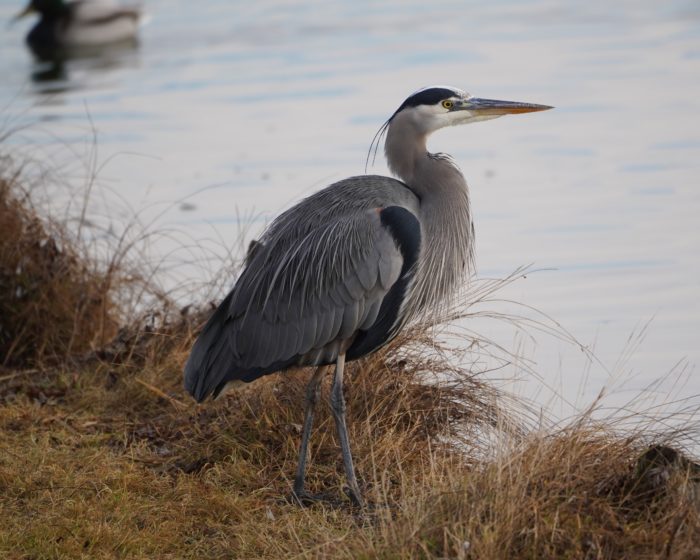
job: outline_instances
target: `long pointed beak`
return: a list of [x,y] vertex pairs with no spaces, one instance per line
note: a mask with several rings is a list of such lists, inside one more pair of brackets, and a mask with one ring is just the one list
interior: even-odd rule
[[32,2],[30,2],[30,4],[23,10],[12,18],[10,22],[11,23],[13,23],[33,13],[35,13],[35,10]]
[[457,108],[471,111],[478,115],[500,116],[507,114],[515,114],[542,111],[552,109],[551,106],[528,103],[486,99],[471,97],[463,101]]

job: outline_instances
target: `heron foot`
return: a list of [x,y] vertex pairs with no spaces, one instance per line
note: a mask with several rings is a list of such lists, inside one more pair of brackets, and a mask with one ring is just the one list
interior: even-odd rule
[[355,506],[359,508],[363,508],[364,504],[359,488],[350,486],[344,486],[343,491],[353,504]]
[[300,490],[293,490],[290,497],[292,502],[303,507],[307,507],[321,502],[335,505],[338,500],[333,498],[329,493],[322,493],[314,494],[302,489]]

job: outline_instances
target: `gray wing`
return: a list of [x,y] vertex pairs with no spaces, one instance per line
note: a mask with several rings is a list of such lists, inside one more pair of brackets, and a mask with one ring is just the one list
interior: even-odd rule
[[403,259],[394,239],[382,224],[377,210],[367,210],[316,228],[303,238],[290,244],[281,252],[275,247],[267,247],[251,264],[246,275],[240,281],[229,308],[231,327],[228,333],[230,345],[238,363],[244,368],[268,367],[275,362],[296,356],[302,356],[331,344],[348,340],[358,329],[365,329],[375,321],[383,298],[400,275]]
[[376,321],[386,295],[402,274],[404,258],[392,231],[382,223],[380,208],[354,210],[344,216],[331,216],[324,220],[288,221],[286,227],[274,224],[269,233],[264,236],[233,290],[212,317],[195,344],[186,366],[185,385],[198,401],[219,390],[225,383],[234,380],[251,381],[262,375],[292,366],[330,363],[345,349],[357,333],[369,329]]

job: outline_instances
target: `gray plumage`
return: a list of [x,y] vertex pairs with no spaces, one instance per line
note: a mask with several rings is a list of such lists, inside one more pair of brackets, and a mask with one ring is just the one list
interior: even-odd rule
[[[386,132],[385,152],[391,171],[402,180],[379,176],[357,176],[340,181],[308,197],[276,218],[247,255],[246,265],[235,286],[205,326],[193,348],[185,369],[185,388],[199,401],[218,393],[231,381],[251,382],[260,376],[296,366],[323,366],[336,363],[336,373],[331,396],[352,500],[361,505],[361,495],[354,474],[345,424],[342,378],[344,360],[359,358],[389,342],[408,322],[441,310],[469,274],[473,261],[473,230],[466,180],[449,156],[427,152],[427,135],[440,128],[512,113],[545,110],[547,106],[477,99],[455,88],[435,87],[420,90],[408,98],[378,132],[378,142]],[[321,374],[315,374],[307,391],[307,408],[299,464],[294,489],[297,499],[306,497],[303,486],[306,451]]]
[[[254,369],[256,377],[273,364],[295,359],[297,365],[316,365],[334,363],[341,348],[359,328],[367,328],[376,320],[383,298],[398,278],[402,263],[402,257],[390,233],[382,226],[376,208],[397,205],[418,212],[418,198],[405,186],[390,178],[369,176],[346,179],[309,197],[277,218],[262,237],[227,303],[226,333],[209,344],[196,343],[185,371],[195,373],[197,377],[187,381],[188,389],[200,400],[221,387],[237,369]],[[218,322],[210,321],[205,330],[218,327]],[[241,379],[248,380],[242,371]]]

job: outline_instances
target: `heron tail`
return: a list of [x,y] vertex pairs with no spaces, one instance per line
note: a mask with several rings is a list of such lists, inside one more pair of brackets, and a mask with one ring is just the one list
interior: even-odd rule
[[219,391],[226,381],[228,376],[234,369],[233,351],[230,347],[229,338],[226,333],[230,303],[233,295],[233,290],[222,302],[209,319],[194,344],[184,369],[184,388],[200,403],[210,395]]

